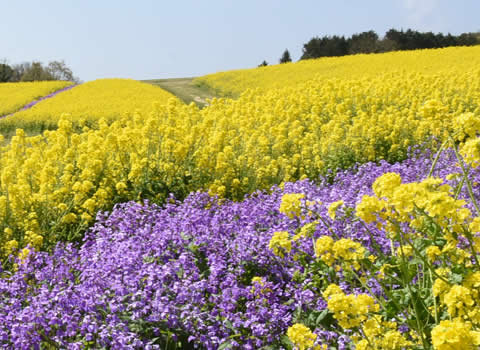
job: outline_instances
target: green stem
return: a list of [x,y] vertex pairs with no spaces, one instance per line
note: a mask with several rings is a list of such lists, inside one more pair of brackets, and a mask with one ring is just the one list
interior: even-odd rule
[[432,175],[434,170],[441,154],[444,149],[450,140],[448,138],[447,140],[443,142],[438,151],[435,157],[429,172],[427,177],[433,176]]
[[376,250],[383,259],[385,256],[385,255],[381,249],[381,248],[376,242],[372,232],[370,230],[363,220],[360,219],[358,220],[366,230],[369,235],[372,245]]
[[[435,324],[437,324],[439,323],[438,316],[438,310],[437,303],[435,295],[433,298],[434,306],[434,312]],[[433,271],[429,270],[430,280],[432,287],[433,285],[433,279],[432,272]]]
[[[421,258],[423,263],[435,276],[443,281],[448,284],[450,283],[448,280],[441,276],[436,273],[434,268],[428,261],[428,260],[423,257],[420,250],[418,250],[410,240],[406,240],[406,243],[412,248],[416,255],[417,256]],[[418,210],[429,219],[431,218],[423,211],[418,208],[415,208]],[[394,225],[398,225],[398,223],[391,221]],[[404,239],[401,235],[402,241],[404,240]]]
[[322,216],[317,213],[314,213],[318,219],[320,219],[322,222],[332,234],[336,239],[340,239],[340,238],[333,230],[330,224],[327,223],[322,217]]
[[461,188],[462,190],[465,180],[463,176],[460,182],[457,186],[454,197],[455,199],[456,200],[457,200],[460,193],[461,193]]
[[[424,329],[420,323],[420,313],[417,305],[414,301],[414,295],[410,285],[410,277],[408,271],[408,267],[406,270],[404,264],[401,264],[402,270],[403,282],[406,286],[410,294],[411,298],[410,304],[413,308],[415,314],[415,318],[417,325],[417,331],[419,332],[422,342],[424,349],[428,349],[428,344],[424,336]],[[402,260],[406,260],[405,255],[403,251],[403,242],[401,242],[400,249],[402,257]]]
[[468,174],[468,170],[466,169],[462,158],[458,151],[457,147],[455,145],[454,147],[454,151],[457,159],[461,168],[465,181],[469,195],[476,210],[478,216],[480,213],[480,209],[478,204],[474,196],[473,191],[470,180],[469,181]]

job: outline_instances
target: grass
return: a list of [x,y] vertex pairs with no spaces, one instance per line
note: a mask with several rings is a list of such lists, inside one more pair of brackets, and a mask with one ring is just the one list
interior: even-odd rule
[[204,85],[198,85],[193,83],[194,78],[172,78],[170,79],[161,79],[143,80],[143,82],[158,86],[167,91],[173,94],[179,98],[187,104],[193,102],[201,108],[207,105],[209,103],[205,99],[209,99],[220,96]]

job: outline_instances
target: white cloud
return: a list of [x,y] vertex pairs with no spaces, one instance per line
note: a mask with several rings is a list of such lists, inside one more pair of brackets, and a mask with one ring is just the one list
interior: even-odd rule
[[439,0],[402,0],[403,5],[408,12],[407,19],[408,25],[414,27],[411,29],[424,30],[430,30],[429,26],[431,26],[432,22],[436,22],[434,18],[432,18],[436,9],[438,5]]

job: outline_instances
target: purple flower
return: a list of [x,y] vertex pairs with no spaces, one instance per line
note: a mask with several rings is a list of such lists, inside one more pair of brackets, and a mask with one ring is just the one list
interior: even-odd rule
[[[375,244],[388,254],[391,244],[384,232],[371,225],[369,235],[364,225],[347,216],[343,220],[331,221],[327,214],[328,204],[342,198],[345,208],[353,208],[364,194],[372,194],[371,185],[377,177],[386,172],[399,172],[405,182],[422,180],[430,169],[430,155],[426,154],[392,165],[385,162],[364,164],[353,170],[338,173],[332,184],[325,180],[316,184],[308,180],[285,184],[284,190],[274,186],[269,193],[257,192],[240,202],[225,201],[221,203],[202,192],[193,193],[182,202],[169,203],[163,207],[132,202],[117,205],[111,213],[99,213],[95,226],[86,234],[82,245],[59,244],[52,253],[36,252],[14,272],[4,271],[0,280],[0,347],[28,349],[48,344],[62,348],[76,349],[91,341],[95,346],[116,349],[133,348],[161,348],[168,341],[175,341],[215,350],[228,341],[233,348],[253,349],[268,345],[281,348],[280,337],[293,322],[296,309],[323,311],[327,305],[319,294],[303,288],[314,276],[307,276],[305,281],[297,283],[294,274],[303,268],[290,254],[281,259],[273,254],[267,246],[274,231],[292,231],[312,219],[293,220],[280,213],[278,209],[283,193],[302,192],[307,200],[323,202],[315,208],[329,223],[336,236],[354,238],[370,248]],[[443,177],[456,169],[454,156],[446,152],[439,160],[435,175]],[[324,339],[346,349],[350,340],[331,331],[318,329],[317,333]],[[314,237],[332,234],[326,226],[319,224]],[[299,246],[312,254],[311,241],[304,240]],[[381,294],[381,288],[372,280],[368,283],[374,293]],[[252,277],[262,277],[263,285],[252,283]],[[472,177],[480,180],[480,170],[472,170]],[[460,196],[467,196],[464,188]]]

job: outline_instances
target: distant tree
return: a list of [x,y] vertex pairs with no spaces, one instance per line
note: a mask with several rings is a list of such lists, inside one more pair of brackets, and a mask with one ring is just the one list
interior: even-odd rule
[[472,33],[476,39],[477,43],[480,43],[480,31],[479,31]]
[[479,36],[478,38],[478,33],[462,33],[461,35],[457,37],[457,45],[466,46],[470,46],[475,45],[480,43]]
[[46,68],[47,72],[52,76],[54,80],[60,80],[73,81],[77,82],[78,78],[74,77],[72,71],[69,67],[68,68],[63,60],[61,61],[51,61]]
[[265,60],[260,64],[257,66],[260,67],[268,66],[267,60],[266,62]]
[[11,81],[11,79],[13,75],[13,70],[5,61],[4,63],[0,63],[0,82],[6,82]]
[[292,61],[290,54],[287,48],[283,53],[279,61],[280,64],[290,62]]
[[396,42],[392,40],[385,37],[377,42],[377,52],[386,52],[398,50],[397,45],[396,47]]
[[458,36],[455,36],[449,33],[446,36],[441,33],[435,34],[431,32],[420,32],[409,29],[406,31],[398,31],[394,29],[391,29],[386,33],[385,38],[394,42],[397,50],[409,50],[418,49],[437,48],[453,46],[468,46],[480,44],[480,40],[475,33],[463,33]]
[[395,29],[391,29],[387,31],[385,35],[385,39],[389,40],[394,43],[397,50],[403,50],[405,46],[406,42],[406,39],[404,34],[403,31],[399,31]]
[[349,47],[349,54],[366,53],[370,53],[377,52],[378,48],[378,36],[375,31],[371,30],[371,31],[359,33],[360,34],[354,34],[348,39]]
[[348,54],[348,43],[344,36],[337,36],[335,35],[331,37],[325,36],[321,38],[317,37],[311,39],[308,43],[304,44],[303,53],[301,59],[306,59],[323,57],[342,56]]
[[12,75],[10,81],[34,81],[57,80],[63,80],[76,82],[80,82],[79,78],[74,76],[71,69],[67,66],[63,60],[59,61],[50,61],[46,67],[40,62],[25,62],[18,64],[12,65]]
[[55,80],[54,78],[46,68],[39,62],[35,62],[35,61],[31,64],[30,68],[25,71],[21,78],[21,81],[42,81]]
[[13,71],[13,75],[12,76],[11,81],[15,82],[19,82],[26,71],[30,69],[31,65],[31,63],[29,62],[23,62],[25,63],[15,64],[12,67]]
[[385,52],[399,50],[409,50],[446,47],[451,46],[467,46],[480,44],[480,33],[463,33],[458,36],[454,36],[449,33],[446,36],[440,33],[436,34],[432,32],[419,32],[411,29],[403,30],[389,29],[381,40],[373,30],[353,35],[346,39],[342,36],[334,36],[314,37],[304,45],[301,59],[305,59],[332,56],[342,56],[348,54],[379,52]]

